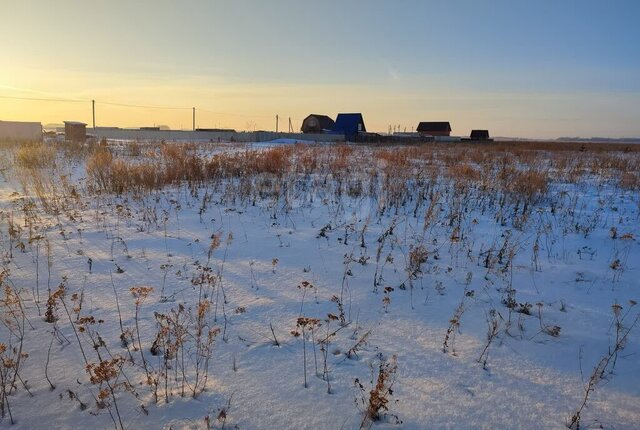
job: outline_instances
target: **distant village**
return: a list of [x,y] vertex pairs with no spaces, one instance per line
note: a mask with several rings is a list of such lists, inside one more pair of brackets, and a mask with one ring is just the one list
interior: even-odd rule
[[64,121],[64,126],[51,130],[44,130],[42,124],[38,122],[0,121],[0,139],[12,141],[39,141],[45,138],[84,142],[88,139],[191,141],[234,142],[262,142],[285,138],[296,141],[374,143],[409,143],[469,141],[486,142],[492,140],[487,129],[472,130],[469,136],[452,136],[451,122],[445,121],[423,121],[417,124],[415,131],[384,134],[368,132],[362,113],[338,113],[335,119],[327,115],[317,114],[310,114],[303,120],[300,132],[296,133],[290,128],[289,132],[267,131],[238,132],[232,129],[208,128],[195,128],[195,119],[193,130],[171,130],[159,127],[122,128],[118,127],[89,127],[86,123],[78,121]]

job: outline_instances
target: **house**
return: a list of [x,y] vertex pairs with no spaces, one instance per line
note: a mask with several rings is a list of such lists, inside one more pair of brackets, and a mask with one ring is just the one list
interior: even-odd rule
[[86,123],[79,122],[75,121],[64,121],[65,127],[65,140],[69,141],[80,142],[84,142],[86,139]]
[[42,126],[40,122],[0,121],[0,140],[19,141],[38,141],[42,140]]
[[490,139],[489,132],[488,130],[472,130],[470,136],[470,140],[477,141],[491,141],[494,139]]
[[421,135],[426,136],[450,136],[452,130],[449,122],[420,122],[417,128],[417,132]]
[[311,114],[304,119],[300,130],[304,133],[322,133],[326,131],[331,130],[334,126],[335,122],[329,116],[316,114]]
[[337,117],[334,125],[332,129],[332,133],[344,134],[347,140],[355,141],[359,133],[366,133],[366,128],[363,119],[362,113],[340,113]]

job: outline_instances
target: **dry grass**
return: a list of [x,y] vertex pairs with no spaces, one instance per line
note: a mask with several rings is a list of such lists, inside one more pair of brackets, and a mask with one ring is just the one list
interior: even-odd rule
[[[604,152],[601,145],[567,144],[544,142],[510,143],[501,142],[488,144],[458,144],[454,145],[432,144],[417,146],[380,147],[355,145],[315,146],[294,145],[255,150],[232,151],[203,156],[194,144],[162,144],[143,157],[119,157],[102,146],[87,157],[87,173],[95,189],[120,194],[128,192],[140,193],[185,183],[191,186],[234,179],[235,195],[242,198],[258,193],[274,196],[280,193],[286,180],[310,180],[310,174],[322,179],[326,186],[328,175],[336,180],[333,191],[338,194],[344,193],[354,198],[369,195],[385,196],[385,201],[393,206],[407,204],[410,189],[435,183],[438,177],[448,178],[459,192],[475,188],[492,200],[498,195],[506,195],[511,203],[521,202],[529,204],[546,195],[552,182],[579,183],[589,180],[613,182],[625,189],[637,189],[640,181],[636,172],[640,166],[640,152],[625,146],[611,145],[612,151]],[[50,150],[25,150],[25,163],[46,164],[50,158]]]
[[40,142],[35,143],[29,143],[21,145],[18,147],[15,153],[15,160],[18,166],[29,169],[40,169],[50,167],[54,167],[57,153],[57,149],[50,145]]

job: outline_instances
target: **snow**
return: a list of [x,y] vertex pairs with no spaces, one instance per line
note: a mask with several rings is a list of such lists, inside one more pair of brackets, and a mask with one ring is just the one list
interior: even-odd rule
[[[228,428],[359,428],[363,418],[354,381],[357,377],[367,388],[381,357],[397,356],[398,370],[387,418],[372,425],[376,428],[563,428],[580,404],[590,372],[616,339],[611,306],[618,302],[626,312],[630,301],[640,298],[639,193],[608,185],[554,183],[523,230],[497,223],[491,210],[484,212],[474,203],[465,215],[466,242],[453,241],[447,221],[452,188],[441,182],[442,205],[427,233],[428,258],[410,287],[405,269],[410,247],[422,235],[424,210],[415,218],[411,206],[379,212],[379,202],[363,196],[337,198],[326,189],[290,191],[290,209],[267,194],[255,204],[226,196],[224,187],[203,186],[194,193],[187,186],[171,187],[140,197],[89,194],[83,162],[70,162],[68,174],[81,196],[63,214],[46,214],[29,188],[25,189],[10,165],[0,186],[2,249],[11,287],[21,291],[28,317],[24,349],[29,354],[20,373],[32,396],[19,384],[9,399],[15,426],[3,417],[0,427],[21,429],[113,427],[108,410],[95,407],[96,385],[91,385],[72,327],[63,311],[58,308],[61,342],[52,338],[53,324],[45,323],[33,300],[37,263],[42,315],[46,306],[47,282],[54,289],[66,279],[67,297],[84,290],[83,313],[105,321],[96,327],[112,354],[127,355],[121,345],[115,291],[125,327],[134,328],[135,305],[129,288],[148,285],[154,290],[141,306],[140,333],[149,366],[159,369],[163,358],[149,353],[157,328],[154,312],[166,313],[180,304],[195,306],[199,289],[191,282],[207,259],[212,234],[220,233],[221,245],[212,253],[211,266],[220,277],[227,299],[210,297],[218,315],[210,324],[222,330],[214,342],[207,390],[194,399],[174,391],[168,403],[154,401],[143,372],[139,352],[122,369],[132,382],[136,395],[122,389],[117,395],[124,428],[206,428],[205,417],[210,415],[212,428],[223,426],[217,415],[224,409]],[[595,389],[583,414],[584,425],[621,429],[640,426],[640,331],[632,331],[612,373]],[[331,395],[322,376],[320,345],[316,345],[320,376],[316,376],[311,337],[306,340],[308,388],[303,387],[303,341],[292,335],[299,315],[321,319],[316,338],[341,327],[336,321],[326,322],[327,314],[339,312],[332,298],[344,291],[346,324],[331,341],[328,357]],[[23,227],[22,240],[28,239],[21,208],[31,199],[37,203],[38,231],[51,243],[50,281],[45,245],[26,244],[25,252],[15,249],[9,259],[8,221],[11,217]],[[477,361],[486,343],[488,313],[495,308],[505,320],[509,311],[502,302],[506,284],[512,283],[518,303],[531,303],[531,315],[512,312],[509,332],[502,330],[489,348],[487,370]],[[505,272],[484,268],[479,254],[493,245],[502,246],[508,230],[517,249],[512,268]],[[465,309],[455,339],[455,354],[443,352],[443,342],[450,320],[462,300]],[[390,256],[382,272],[384,283],[373,293],[377,241],[394,222],[395,228],[383,246],[381,264]],[[540,239],[539,270],[535,270],[532,255],[539,224],[548,226]],[[352,359],[344,354],[370,329],[372,334]],[[550,210],[549,201],[563,202],[574,211]],[[614,258],[621,258],[625,269],[617,273],[609,267]],[[97,359],[85,336],[80,337],[92,363]],[[43,373],[49,355],[49,377],[56,388],[51,391]],[[557,338],[541,329],[555,324],[561,328]],[[67,390],[72,390],[88,407],[83,411]],[[0,343],[11,339],[6,327],[0,327]],[[591,227],[586,235],[575,228],[577,224]],[[263,146],[295,143],[280,139]],[[307,280],[315,289],[297,288]],[[615,225],[619,236],[613,240],[610,230]],[[201,213],[205,194],[211,199]],[[225,329],[221,307],[229,318]],[[346,269],[345,255],[354,256]],[[391,297],[386,312],[383,297]],[[270,323],[280,345],[275,346]],[[394,287],[385,295],[384,286]]]

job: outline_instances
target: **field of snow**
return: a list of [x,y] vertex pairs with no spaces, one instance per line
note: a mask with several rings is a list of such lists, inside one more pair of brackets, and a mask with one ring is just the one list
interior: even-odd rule
[[285,145],[248,150],[181,144],[120,144],[93,148],[67,144],[18,146],[5,144],[0,152],[0,249],[2,253],[0,314],[0,427],[22,429],[58,428],[193,429],[213,428],[268,429],[441,428],[463,429],[602,428],[631,429],[640,427],[640,254],[640,152],[521,148],[516,145],[395,147]]

